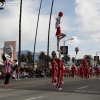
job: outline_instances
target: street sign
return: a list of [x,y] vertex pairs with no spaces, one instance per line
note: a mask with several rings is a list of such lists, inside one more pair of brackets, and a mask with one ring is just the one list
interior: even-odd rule
[[8,53],[14,52],[13,51],[13,49],[11,45],[5,45],[3,48],[3,52]]
[[94,61],[99,61],[99,56],[94,56]]
[[68,54],[68,46],[60,46],[61,54]]

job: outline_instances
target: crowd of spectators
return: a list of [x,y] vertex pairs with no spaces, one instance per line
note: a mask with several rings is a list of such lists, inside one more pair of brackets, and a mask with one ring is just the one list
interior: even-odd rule
[[[16,73],[18,73],[20,78],[20,79],[27,78],[36,78],[34,77],[39,78],[45,78],[53,76],[52,75],[51,68],[35,68],[37,69],[31,68],[27,66],[28,67],[20,67],[19,70],[20,71],[18,71],[12,67],[11,76],[12,79],[15,79],[16,77]],[[66,76],[70,77],[72,74],[70,69],[68,68],[67,67],[64,75],[65,76]],[[93,68],[93,75],[96,76],[96,70],[99,66],[96,64],[93,65],[95,66],[91,66],[89,67]],[[0,69],[0,78],[4,79],[5,75],[5,73],[3,73],[3,66],[1,66]],[[76,66],[76,69],[78,70],[79,66]],[[76,71],[77,74],[78,71]]]
[[[25,68],[22,67],[18,68],[18,71],[17,68],[15,70],[12,66],[11,73],[11,78],[14,79],[16,78],[16,73],[18,73],[20,78],[20,79],[27,78],[35,78],[33,77],[41,78],[42,77],[46,78],[47,77],[51,77],[51,73],[52,75],[51,70],[52,69],[46,68],[36,68],[36,69],[28,67],[23,67]],[[4,79],[5,75],[5,73],[3,73],[3,67],[0,67],[0,78]]]

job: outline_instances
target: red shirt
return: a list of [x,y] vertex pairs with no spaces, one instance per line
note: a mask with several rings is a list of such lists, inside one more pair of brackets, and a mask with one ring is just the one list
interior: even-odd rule
[[61,70],[62,68],[62,60],[58,59],[57,58],[58,70]]
[[84,71],[84,67],[82,65],[80,68],[80,72],[83,72]]
[[60,35],[61,33],[61,27],[59,25],[57,28],[56,35]]
[[83,59],[82,62],[84,67],[86,67],[86,61],[87,63],[86,59]]
[[56,62],[54,61],[51,62],[52,68],[52,70],[56,70]]
[[76,70],[75,66],[72,66],[71,69],[72,71],[76,71]]

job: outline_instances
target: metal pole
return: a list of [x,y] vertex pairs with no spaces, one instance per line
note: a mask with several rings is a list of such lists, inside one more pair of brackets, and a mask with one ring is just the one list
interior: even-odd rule
[[19,46],[18,59],[18,65],[20,68],[21,58],[20,60],[21,52],[21,22],[22,10],[22,0],[20,0],[20,9],[19,22]]
[[97,51],[96,53],[96,63],[97,61]]
[[63,46],[65,46],[65,39],[63,42]]
[[52,12],[53,8],[54,0],[52,0],[52,2],[50,14],[49,22],[48,35],[48,39],[47,52],[47,65],[49,68],[49,42],[50,30],[51,20]]
[[42,0],[41,0],[39,10],[37,22],[36,31],[35,38],[34,45],[33,58],[33,69],[34,67],[34,62],[35,54],[36,42],[37,37],[38,25],[39,21],[40,13],[42,2]]

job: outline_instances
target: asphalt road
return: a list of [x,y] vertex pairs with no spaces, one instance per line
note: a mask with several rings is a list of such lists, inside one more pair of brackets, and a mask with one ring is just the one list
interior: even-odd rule
[[57,90],[54,85],[51,85],[51,78],[39,78],[27,79],[17,80],[19,81],[14,80],[10,80],[10,86],[5,88],[3,84],[3,80],[0,80],[0,100],[100,100],[100,80],[98,80],[95,78],[93,78],[89,80],[81,79],[76,77],[76,78],[75,78],[68,77],[64,78],[65,83],[62,86],[62,90]]

